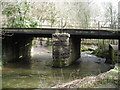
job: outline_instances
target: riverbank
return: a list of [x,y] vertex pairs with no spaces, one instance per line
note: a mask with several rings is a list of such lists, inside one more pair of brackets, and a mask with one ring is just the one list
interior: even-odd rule
[[51,88],[120,88],[120,87],[117,86],[120,86],[120,81],[119,83],[120,79],[118,77],[120,76],[118,75],[120,71],[119,72],[119,67],[120,65],[116,64],[114,68],[104,73],[102,73],[96,76],[88,76],[82,79],[77,79],[73,81],[70,82],[57,85],[56,85],[53,87]]
[[77,79],[84,78],[84,77],[94,75],[94,76],[107,71],[110,70],[110,65],[103,62],[106,60],[104,58],[100,58],[90,54],[92,52],[85,52],[81,53],[81,57],[82,56],[79,60],[77,60],[75,64],[69,66],[64,68],[54,68],[50,65],[52,65],[52,51],[50,47],[48,48],[44,47],[40,46],[42,47],[33,47],[32,51],[31,51],[32,56],[30,60],[23,60],[20,62],[14,62],[8,63],[2,67],[2,87],[5,88],[50,88],[56,85],[64,83],[70,82]]

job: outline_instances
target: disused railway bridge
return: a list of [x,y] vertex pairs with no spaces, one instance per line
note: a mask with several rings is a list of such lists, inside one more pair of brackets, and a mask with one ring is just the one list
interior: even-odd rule
[[[5,60],[15,60],[19,58],[21,55],[24,59],[25,58],[30,56],[30,51],[32,43],[31,44],[33,37],[49,37],[53,38],[53,66],[58,67],[68,66],[70,63],[76,60],[80,57],[80,46],[81,38],[90,39],[115,39],[119,40],[119,50],[120,48],[120,30],[111,30],[93,29],[68,29],[50,28],[2,28],[2,38],[3,36],[2,43],[2,59]],[[67,33],[69,34],[66,34]],[[59,54],[56,54],[57,53]]]

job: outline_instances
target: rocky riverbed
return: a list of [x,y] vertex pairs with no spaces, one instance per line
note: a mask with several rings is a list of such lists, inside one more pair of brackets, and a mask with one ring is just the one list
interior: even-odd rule
[[85,77],[82,79],[77,79],[70,82],[57,85],[51,88],[116,88],[116,89],[120,88],[120,86],[119,88],[120,84],[119,80],[120,82],[119,74],[120,70],[119,72],[119,67],[117,63],[114,68],[104,73],[102,73],[96,76],[89,76]]

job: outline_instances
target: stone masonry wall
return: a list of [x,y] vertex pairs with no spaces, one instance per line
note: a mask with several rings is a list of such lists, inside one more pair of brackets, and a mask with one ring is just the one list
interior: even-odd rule
[[53,66],[56,67],[61,67],[68,66],[69,65],[68,61],[69,63],[70,53],[70,48],[69,39],[70,35],[66,33],[56,33],[52,35],[53,47],[52,46],[53,52],[52,51],[53,55]]
[[6,36],[2,41],[2,58],[3,64],[4,64],[10,61],[16,61],[21,58],[25,58],[30,56],[31,47],[32,43],[32,39],[28,37],[13,36]]
[[56,67],[62,67],[70,65],[71,63],[75,61],[79,58],[80,58],[80,43],[81,39],[78,37],[70,37],[70,35],[66,33],[56,33],[52,35],[53,45],[52,50],[53,48],[53,53],[52,51],[53,55],[53,66]]

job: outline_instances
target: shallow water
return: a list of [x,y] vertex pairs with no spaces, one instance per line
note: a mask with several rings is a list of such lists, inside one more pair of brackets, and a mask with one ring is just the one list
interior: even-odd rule
[[84,52],[82,53],[82,57],[79,59],[72,65],[68,67],[62,68],[53,68],[51,65],[52,60],[51,53],[47,52],[48,53],[42,53],[42,52],[35,55],[29,60],[28,61],[24,60],[20,62],[14,63],[8,63],[7,65],[3,66],[2,71],[2,87],[5,88],[48,88],[60,83],[63,83],[87,76],[92,75],[97,75],[100,73],[108,71],[110,69],[109,65],[104,63],[105,59],[104,58],[100,58],[93,55],[90,55],[90,52]]

